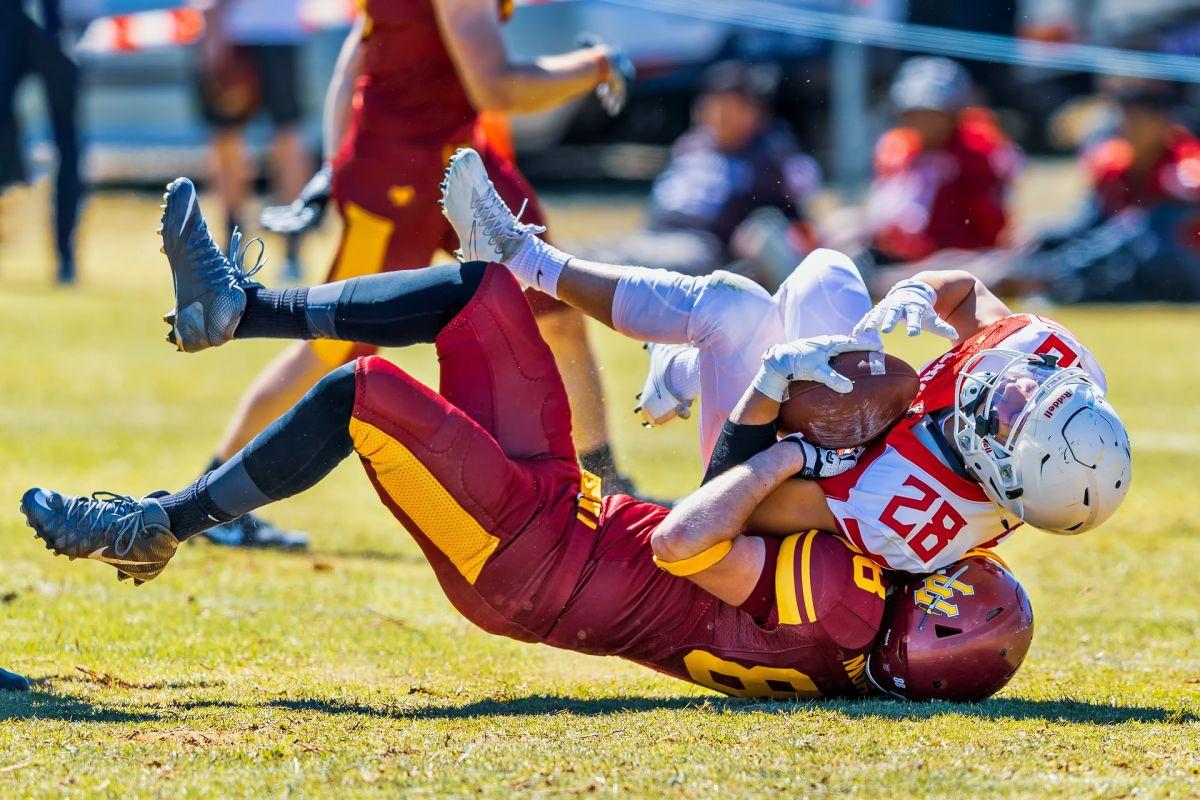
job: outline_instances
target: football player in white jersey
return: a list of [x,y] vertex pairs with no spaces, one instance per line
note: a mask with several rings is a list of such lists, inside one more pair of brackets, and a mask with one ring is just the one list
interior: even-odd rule
[[536,228],[519,224],[492,189],[477,155],[462,150],[452,161],[443,190],[445,212],[462,238],[462,258],[503,262],[521,280],[555,296],[626,335],[656,343],[641,409],[648,422],[660,422],[686,412],[698,390],[701,402],[701,447],[711,476],[775,442],[774,424],[791,380],[818,380],[839,391],[850,391],[851,383],[831,369],[828,359],[839,352],[879,348],[878,329],[888,333],[903,321],[911,336],[929,330],[957,343],[920,371],[920,389],[904,419],[859,454],[852,470],[839,463],[824,480],[788,480],[763,501],[749,520],[751,530],[785,535],[812,528],[840,532],[885,568],[917,573],[930,572],[957,561],[972,548],[994,544],[1025,522],[1054,533],[1077,534],[1101,524],[1117,509],[1129,488],[1132,461],[1125,427],[1105,397],[1106,379],[1097,361],[1067,329],[1033,314],[1016,314],[970,274],[956,271],[922,273],[896,285],[874,309],[856,268],[846,256],[826,249],[813,252],[774,296],[728,272],[698,278],[638,267],[620,267],[579,260],[539,240]]

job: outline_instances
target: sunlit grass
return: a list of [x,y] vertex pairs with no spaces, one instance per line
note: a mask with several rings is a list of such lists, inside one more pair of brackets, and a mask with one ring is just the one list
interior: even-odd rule
[[[189,545],[160,579],[135,591],[104,565],[53,559],[32,539],[15,511],[21,490],[37,482],[70,491],[176,489],[202,468],[237,396],[278,345],[258,341],[190,357],[161,342],[170,287],[153,234],[158,209],[150,197],[103,196],[92,203],[83,236],[83,286],[66,292],[46,286],[48,248],[23,205],[0,224],[0,505],[4,560],[1,664],[31,676],[35,691],[0,699],[0,797],[75,794],[122,796],[396,795],[513,797],[531,794],[725,797],[1194,796],[1200,793],[1200,620],[1198,494],[1200,319],[1194,308],[1075,308],[1055,315],[1092,347],[1109,370],[1112,396],[1132,427],[1137,474],[1129,502],[1110,526],[1080,539],[1021,532],[1002,551],[1032,595],[1039,631],[1022,673],[998,699],[974,707],[916,706],[883,701],[777,704],[733,702],[615,659],[602,660],[491,638],[462,621],[443,598],[416,546],[378,503],[356,464],[348,462],[316,490],[270,510],[272,519],[313,532],[315,549],[307,555],[239,552]],[[645,369],[638,345],[596,329],[619,454],[646,491],[667,496],[686,491],[699,477],[692,423],[643,432],[629,410]],[[628,220],[629,211],[574,204],[555,218],[571,233],[604,219]],[[424,380],[435,375],[429,351],[390,354]],[[914,362],[933,353],[936,341],[889,342]],[[313,274],[332,243],[328,230],[307,246]],[[45,198],[27,193],[18,197],[36,210]]]

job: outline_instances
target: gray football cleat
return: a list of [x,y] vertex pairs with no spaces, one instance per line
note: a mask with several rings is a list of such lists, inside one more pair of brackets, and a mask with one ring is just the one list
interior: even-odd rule
[[471,148],[459,148],[451,158],[440,186],[442,194],[439,205],[460,239],[460,248],[453,254],[461,261],[482,261],[503,263],[520,248],[528,236],[543,233],[545,226],[520,223],[519,218],[525,206],[515,216],[499,195],[489,178],[481,157]]
[[[166,339],[183,352],[195,352],[222,344],[233,337],[246,305],[245,288],[263,286],[249,279],[265,265],[262,239],[253,239],[242,248],[240,231],[234,229],[228,258],[212,239],[198,204],[196,189],[189,179],[182,177],[170,182],[164,195],[161,234],[162,252],[166,254],[173,273],[176,307],[163,318],[172,327]],[[247,272],[242,268],[249,247],[255,243],[260,244],[255,266]]]
[[22,496],[21,509],[28,524],[56,555],[66,555],[69,559],[86,558],[110,564],[116,568],[120,580],[133,579],[137,586],[158,576],[176,552],[179,542],[170,529],[169,517],[157,498],[167,493],[156,492],[140,500],[107,492],[97,492],[88,497],[71,497],[43,488],[31,488]]

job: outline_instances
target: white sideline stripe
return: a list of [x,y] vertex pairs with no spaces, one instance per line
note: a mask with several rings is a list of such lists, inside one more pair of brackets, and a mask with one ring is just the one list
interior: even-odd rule
[[809,38],[878,46],[893,49],[1045,68],[1200,83],[1200,58],[1080,44],[1052,43],[924,25],[911,24],[870,17],[818,11],[767,0],[706,0],[700,4],[693,0],[606,0],[614,4],[792,34]]
[[1200,434],[1174,433],[1160,432],[1139,434],[1135,431],[1131,436],[1132,451],[1135,455],[1140,452],[1171,453],[1185,453],[1190,455],[1200,452]]

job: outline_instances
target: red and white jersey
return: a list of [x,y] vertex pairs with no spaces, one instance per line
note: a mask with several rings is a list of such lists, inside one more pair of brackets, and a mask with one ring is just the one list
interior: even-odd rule
[[[1080,366],[1103,388],[1107,382],[1098,362],[1069,331],[1052,321],[1033,314],[1015,314],[993,323],[920,370],[920,388],[907,415],[880,441],[865,450],[854,470],[819,482],[845,537],[885,568],[914,573],[931,572],[955,562],[973,548],[991,546],[1007,536],[1022,523],[990,501],[978,483],[954,471],[917,438],[913,430],[927,415],[950,407],[955,401],[956,382],[961,368],[983,349],[1001,348],[1036,354],[1056,354],[1062,367]],[[978,368],[988,369],[986,358]]]

